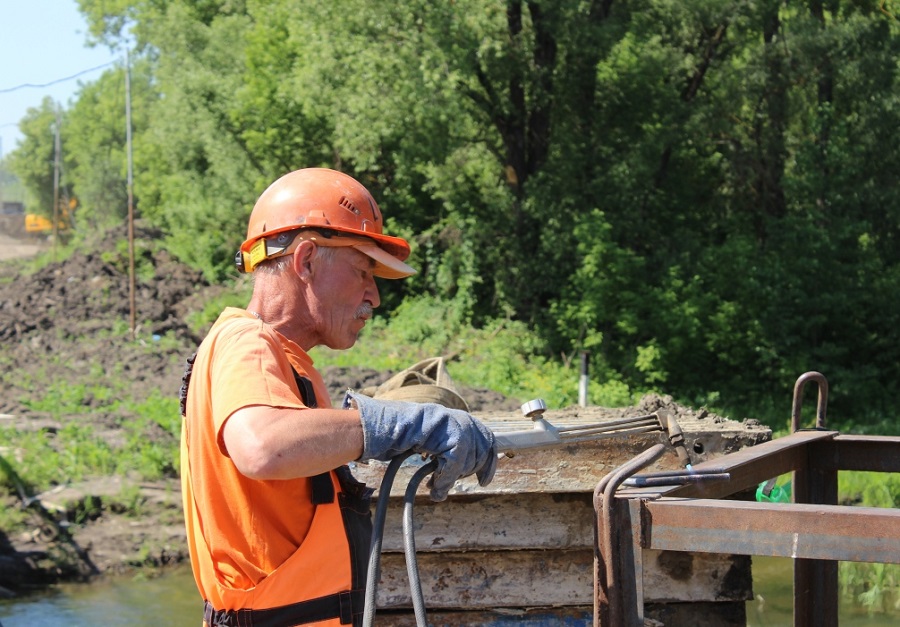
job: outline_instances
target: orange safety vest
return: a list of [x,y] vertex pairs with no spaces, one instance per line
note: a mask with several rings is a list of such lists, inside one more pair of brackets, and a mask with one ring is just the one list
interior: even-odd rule
[[[255,627],[285,627],[293,625],[360,625],[364,606],[365,576],[371,530],[367,489],[347,475],[357,486],[348,486],[356,495],[343,489],[341,479],[343,469],[318,476],[327,479],[332,491],[332,502],[317,505],[312,524],[303,543],[290,558],[256,586],[248,590],[238,590],[222,585],[215,576],[215,569],[202,536],[196,538],[205,550],[198,551],[200,569],[206,571],[205,581],[216,581],[214,588],[206,590],[204,623],[210,627],[251,625]],[[335,559],[345,554],[350,559]]]
[[[354,479],[346,466],[311,478],[311,503],[315,508],[310,527],[303,541],[293,554],[252,588],[239,589],[223,584],[203,534],[189,524],[188,539],[197,582],[204,582],[204,624],[210,627],[226,627],[250,625],[257,627],[286,627],[294,625],[359,625],[362,621],[368,553],[371,538],[370,489]],[[182,450],[182,478],[184,507],[190,513],[189,520],[200,521],[200,514],[193,492],[188,447],[186,443]],[[294,377],[304,404],[311,408],[317,406],[312,384],[294,370]],[[194,357],[188,360],[180,395],[184,414]]]

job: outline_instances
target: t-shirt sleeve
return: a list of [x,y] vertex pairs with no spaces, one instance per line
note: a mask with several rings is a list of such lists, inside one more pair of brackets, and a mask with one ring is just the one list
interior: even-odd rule
[[242,408],[259,405],[282,408],[305,408],[304,404],[297,394],[293,371],[283,348],[273,336],[255,324],[240,324],[236,329],[221,336],[216,346],[210,370],[211,389],[215,391],[211,399],[214,424],[220,449],[227,455],[222,439],[222,427],[232,414]]

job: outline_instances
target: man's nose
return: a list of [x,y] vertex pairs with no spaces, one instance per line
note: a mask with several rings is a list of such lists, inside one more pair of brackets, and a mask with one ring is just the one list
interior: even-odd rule
[[367,299],[371,303],[373,308],[377,308],[380,304],[380,297],[378,287],[375,281],[374,277],[372,277],[367,288],[366,294],[368,298]]

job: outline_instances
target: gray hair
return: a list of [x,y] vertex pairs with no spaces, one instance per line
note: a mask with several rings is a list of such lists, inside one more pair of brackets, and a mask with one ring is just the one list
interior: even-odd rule
[[[284,256],[265,260],[259,263],[254,270],[253,276],[261,273],[272,276],[279,275],[288,269],[292,263],[292,255]],[[333,247],[319,246],[317,244],[315,260],[323,262],[326,266],[331,264],[335,258],[337,249]]]

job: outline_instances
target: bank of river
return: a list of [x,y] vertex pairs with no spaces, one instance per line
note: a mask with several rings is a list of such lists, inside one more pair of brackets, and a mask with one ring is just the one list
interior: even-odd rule
[[63,625],[70,627],[139,627],[143,626],[196,627],[202,623],[202,602],[188,567],[179,567],[158,577],[125,577],[107,578],[91,584],[63,584],[24,598],[0,602],[0,624],[4,627],[57,627]]
[[[74,584],[57,586],[45,592],[22,599],[0,602],[0,624],[4,627],[84,627],[102,625],[106,627],[154,627],[161,624],[170,627],[197,627],[201,620],[201,604],[189,568],[183,567],[155,578],[117,578],[87,585]],[[792,597],[791,564],[789,559],[755,557],[754,562],[754,587],[757,599],[747,604],[747,627],[790,627],[792,623]],[[867,616],[864,610],[842,600],[839,621],[840,627],[886,627],[900,624],[900,610],[888,615]]]

